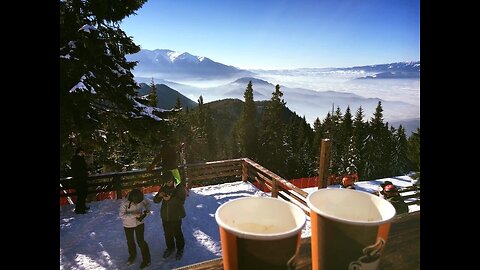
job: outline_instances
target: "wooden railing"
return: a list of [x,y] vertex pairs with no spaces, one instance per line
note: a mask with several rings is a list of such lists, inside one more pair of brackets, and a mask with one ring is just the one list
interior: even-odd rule
[[[87,194],[91,194],[105,192],[116,191],[116,195],[117,199],[122,198],[122,191],[139,187],[151,186],[160,184],[159,178],[160,174],[160,169],[158,168],[151,171],[142,170],[125,172],[119,172],[102,174],[92,175],[87,178],[87,185],[88,189]],[[76,195],[74,181],[72,177],[68,177],[60,179],[60,197],[66,197]]]
[[406,203],[407,205],[418,204],[419,206],[420,202],[420,187],[415,185],[399,189],[399,193],[402,197]]
[[[229,181],[256,181],[271,191],[273,197],[279,196],[288,201],[295,200],[306,207],[305,197],[309,194],[281,177],[248,158],[235,159],[191,164],[185,165],[187,179],[190,186],[201,186],[215,179],[225,178]],[[117,200],[121,198],[124,191],[134,188],[161,185],[160,176],[161,168],[156,168],[151,171],[142,170],[92,175],[87,178],[88,194],[115,191]],[[66,197],[76,195],[72,176],[60,179],[60,197]]]
[[193,186],[202,185],[207,181],[220,178],[231,178],[231,181],[240,180],[242,176],[242,171],[244,159],[240,158],[241,159],[234,159],[218,161],[189,164],[186,165],[186,172],[189,184]]
[[299,203],[303,210],[308,214],[309,212],[306,200],[308,193],[294,185],[289,182],[283,178],[272,172],[255,162],[245,157],[243,165],[246,176],[241,180],[247,181],[246,177],[252,180],[260,183],[262,187],[266,187],[267,189],[271,191],[271,197],[280,197],[285,200],[290,201],[294,200]]
[[[190,186],[201,186],[211,184],[211,181],[217,179],[226,179],[227,182],[242,180],[243,181],[258,182],[261,187],[265,188],[271,192],[271,197],[280,197],[285,200],[294,202],[298,205],[308,214],[309,210],[306,201],[308,193],[301,189],[264,167],[250,159],[245,158],[190,164],[185,164],[185,170],[188,182]],[[116,199],[121,199],[125,192],[133,188],[153,186],[157,186],[161,184],[160,179],[161,168],[156,168],[151,171],[142,170],[91,175],[87,178],[88,194],[95,194],[105,192],[115,191]],[[68,197],[76,194],[72,177],[68,177],[60,179],[60,197]],[[416,186],[403,188],[398,191],[405,199],[414,198],[416,199],[406,203],[408,204],[419,204],[420,200],[420,189]]]

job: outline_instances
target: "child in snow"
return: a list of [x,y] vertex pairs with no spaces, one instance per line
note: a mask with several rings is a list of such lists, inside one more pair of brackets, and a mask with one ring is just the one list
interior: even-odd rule
[[143,259],[140,266],[140,269],[147,267],[151,261],[149,247],[147,243],[144,239],[144,232],[145,228],[144,223],[144,218],[150,211],[149,201],[145,199],[143,193],[137,189],[133,189],[122,202],[120,208],[119,215],[122,220],[127,242],[129,257],[127,263],[129,266],[135,261],[137,253],[136,246],[134,240],[134,233],[136,238],[137,243],[140,248]]

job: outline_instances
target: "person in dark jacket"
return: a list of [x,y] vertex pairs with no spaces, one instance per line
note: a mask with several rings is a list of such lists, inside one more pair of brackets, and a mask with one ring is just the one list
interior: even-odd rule
[[163,254],[163,258],[168,258],[177,247],[176,259],[179,260],[183,255],[185,243],[183,233],[181,228],[182,220],[186,215],[184,205],[186,194],[184,183],[181,182],[177,184],[171,171],[165,171],[161,178],[165,183],[153,199],[154,204],[162,202],[160,212],[166,245],[166,249]]
[[127,196],[122,202],[119,211],[119,215],[122,220],[127,242],[129,257],[127,261],[127,265],[132,265],[136,258],[137,252],[134,237],[135,234],[137,243],[140,248],[142,256],[142,261],[140,265],[140,270],[150,265],[151,259],[149,247],[147,243],[144,239],[144,233],[145,229],[144,220],[147,215],[150,211],[150,204],[148,200],[144,198],[143,192],[138,189],[132,189]]
[[380,190],[377,190],[372,193],[382,198],[385,198],[385,187],[388,185],[392,185],[394,186],[392,182],[387,180],[387,181],[382,182],[380,185]]
[[178,144],[171,138],[163,140],[163,144],[158,155],[154,159],[151,164],[147,167],[147,171],[150,171],[154,169],[156,165],[162,165],[162,172],[171,171],[176,181],[176,186],[182,181],[180,173],[178,164],[179,164],[179,154],[182,150],[185,144],[184,143]]
[[75,213],[80,214],[85,214],[89,207],[86,206],[87,188],[88,168],[85,159],[85,154],[83,148],[79,147],[75,150],[75,154],[72,158],[71,163],[73,180],[74,180],[77,197],[75,208]]
[[385,186],[383,190],[384,194],[384,198],[388,201],[395,207],[396,212],[397,216],[399,214],[407,213],[409,212],[408,205],[406,204],[396,188],[393,184],[389,184]]

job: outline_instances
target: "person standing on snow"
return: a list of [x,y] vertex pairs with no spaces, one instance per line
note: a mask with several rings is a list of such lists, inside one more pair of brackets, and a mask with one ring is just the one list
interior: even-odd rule
[[86,206],[86,201],[88,188],[87,184],[88,174],[88,168],[85,159],[85,155],[83,147],[78,147],[76,150],[74,155],[71,160],[72,174],[75,185],[75,188],[77,196],[75,207],[75,214],[85,214],[89,207]]
[[186,197],[186,190],[183,182],[177,183],[171,171],[165,171],[162,177],[162,182],[166,182],[152,200],[154,203],[158,203],[162,202],[160,212],[166,245],[166,249],[163,254],[163,258],[168,258],[177,247],[176,259],[179,260],[183,255],[185,243],[183,233],[181,228],[182,220],[186,215],[184,204]]
[[127,242],[129,257],[127,261],[127,265],[132,265],[136,258],[137,251],[134,239],[134,233],[135,235],[137,244],[140,248],[142,256],[142,261],[140,267],[142,269],[150,265],[151,259],[148,243],[144,239],[144,234],[145,228],[144,223],[144,219],[150,211],[150,205],[148,200],[144,199],[143,193],[137,189],[132,189],[125,199],[122,201],[119,212],[119,215],[122,220]]
[[150,171],[154,169],[156,165],[162,165],[162,172],[171,171],[176,181],[176,186],[182,181],[179,169],[178,162],[179,158],[179,154],[182,150],[185,144],[183,143],[177,145],[171,137],[167,139],[163,140],[163,144],[158,155],[154,159],[151,164],[147,167],[147,171]]

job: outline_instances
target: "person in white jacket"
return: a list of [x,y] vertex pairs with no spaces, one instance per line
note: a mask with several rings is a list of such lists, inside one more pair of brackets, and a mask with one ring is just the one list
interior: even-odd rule
[[134,234],[135,232],[136,242],[140,248],[143,260],[140,266],[140,269],[147,267],[151,262],[149,247],[147,243],[144,239],[144,229],[145,231],[144,220],[145,216],[150,212],[150,205],[149,201],[145,199],[143,193],[137,189],[132,189],[127,196],[122,202],[120,208],[119,215],[122,220],[127,242],[129,257],[126,265],[131,265],[135,261],[137,253],[136,246],[134,240]]

